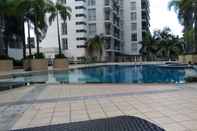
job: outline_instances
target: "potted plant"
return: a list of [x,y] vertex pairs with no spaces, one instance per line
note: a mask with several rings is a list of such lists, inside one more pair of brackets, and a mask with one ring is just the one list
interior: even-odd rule
[[32,62],[30,62],[31,66],[31,70],[33,71],[37,71],[44,70],[42,71],[47,70],[48,70],[48,61],[49,60],[45,59],[45,57],[43,53],[38,53],[34,54],[34,59],[29,60]]
[[4,72],[11,71],[13,68],[13,62],[12,58],[9,57],[5,55],[0,55],[0,72]]
[[64,54],[59,54],[55,55],[55,57],[53,67],[55,69],[67,69],[69,65],[67,59]]

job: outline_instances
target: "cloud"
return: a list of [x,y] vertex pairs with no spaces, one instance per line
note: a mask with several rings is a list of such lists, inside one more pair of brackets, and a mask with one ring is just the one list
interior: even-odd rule
[[151,31],[153,31],[157,29],[163,29],[165,27],[170,27],[170,28],[175,35],[177,35],[182,36],[182,32],[183,28],[180,24],[177,18],[177,16],[175,12],[173,10],[171,11],[168,10],[168,2],[169,4],[170,0],[150,0],[150,15],[151,21],[150,19],[151,28],[150,26]]

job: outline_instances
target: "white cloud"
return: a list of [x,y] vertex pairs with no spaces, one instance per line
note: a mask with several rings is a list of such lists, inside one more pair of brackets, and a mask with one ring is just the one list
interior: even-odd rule
[[151,27],[151,31],[158,29],[163,29],[165,27],[170,27],[170,28],[175,35],[177,35],[182,36],[182,32],[183,28],[180,24],[177,18],[177,16],[175,12],[173,10],[171,11],[168,10],[168,2],[169,4],[170,0],[150,0],[150,16],[151,20],[150,21]]

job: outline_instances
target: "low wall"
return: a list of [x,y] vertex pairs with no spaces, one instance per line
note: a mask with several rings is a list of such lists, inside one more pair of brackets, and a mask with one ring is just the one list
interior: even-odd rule
[[66,62],[66,59],[55,59],[54,61],[53,68],[56,69],[67,69],[69,65],[68,66],[68,62]]
[[48,70],[48,60],[46,59],[35,59],[31,60],[31,70],[34,71],[43,71]]
[[188,63],[195,64],[197,63],[197,54],[190,54],[192,55],[188,54],[190,55],[180,55],[179,58],[179,62],[185,64],[190,64]]
[[13,61],[11,60],[0,60],[0,72],[5,72],[13,70]]

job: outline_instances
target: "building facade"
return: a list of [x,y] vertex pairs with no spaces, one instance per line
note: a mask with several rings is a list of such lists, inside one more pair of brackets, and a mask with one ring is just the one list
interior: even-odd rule
[[[61,21],[59,25],[61,30],[61,42],[65,55],[69,57],[73,57],[77,60],[85,56],[85,44],[88,39],[93,37],[96,35],[101,35],[105,38],[103,60],[108,61],[117,61],[121,58],[125,57],[140,56],[139,49],[140,51],[141,46],[140,42],[142,41],[144,33],[145,32],[149,31],[149,4],[148,0],[59,0],[64,4],[72,8],[72,14],[71,19],[65,22]],[[53,38],[57,38],[57,27],[55,23],[50,27],[46,38],[41,45],[45,46],[49,43],[53,43],[57,45],[57,40]]]

